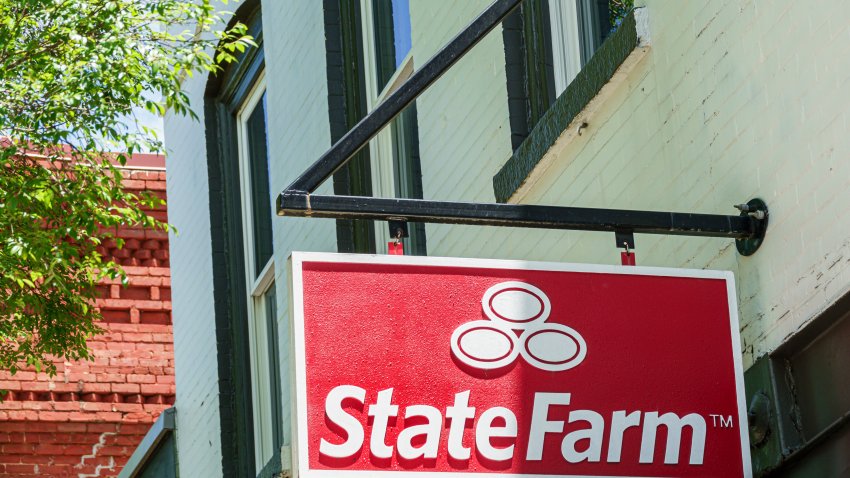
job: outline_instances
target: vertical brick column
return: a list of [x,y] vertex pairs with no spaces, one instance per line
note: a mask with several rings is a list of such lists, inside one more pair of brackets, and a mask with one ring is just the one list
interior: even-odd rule
[[[105,333],[89,341],[94,356],[92,361],[56,361],[58,374],[52,377],[25,369],[13,376],[6,372],[0,372],[0,388],[9,392],[4,402],[0,403],[0,478],[25,477],[112,477],[117,475],[158,415],[174,403],[175,391],[171,315],[171,290],[167,233],[136,228],[117,230],[117,236],[125,241],[120,249],[115,241],[105,243],[100,252],[124,265],[129,281],[126,287],[117,281],[105,281],[99,286],[100,298],[95,303],[102,313]],[[153,169],[126,170],[124,185],[133,192],[147,191],[165,199],[165,170]],[[161,220],[167,220],[167,210],[163,208],[148,212]],[[156,157],[146,156],[146,161],[157,161]]]

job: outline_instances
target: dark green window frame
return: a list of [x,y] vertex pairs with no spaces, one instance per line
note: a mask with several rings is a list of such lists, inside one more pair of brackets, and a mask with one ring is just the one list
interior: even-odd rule
[[[367,114],[363,54],[362,19],[359,0],[324,0],[328,78],[329,112],[332,142],[336,142]],[[414,104],[407,108],[390,126],[394,141],[393,164],[395,172],[395,189],[398,197],[421,199],[423,197],[418,139],[417,112]],[[377,79],[379,85],[385,85],[395,71],[395,48],[391,2],[387,0],[372,0],[374,12],[373,24],[377,40],[376,48],[378,63]],[[334,194],[368,196],[372,195],[369,149],[364,147],[334,178]],[[374,222],[365,220],[337,220],[338,251],[372,253],[376,251]],[[424,223],[410,223],[409,228],[410,237],[404,240],[406,254],[423,255],[427,253]]]
[[[236,116],[264,69],[263,35],[259,0],[245,0],[233,18],[245,22],[258,45],[240,54],[237,62],[217,75],[210,75],[204,97],[212,252],[215,320],[219,379],[219,415],[221,430],[222,476],[264,476],[269,468],[280,467],[279,452],[283,437],[280,405],[281,401],[276,320],[272,320],[269,346],[271,357],[270,370],[272,387],[274,455],[261,472],[256,469],[255,461],[250,352],[247,290],[239,168],[238,125]],[[264,245],[256,250],[265,257],[271,252]]]
[[[336,143],[361,119],[367,114],[364,80],[362,41],[358,0],[324,0],[324,6],[329,113],[331,142]],[[370,160],[368,148],[364,148],[344,167],[333,176],[334,195],[372,196]],[[370,220],[341,220],[336,221],[338,252],[376,253],[374,223]]]

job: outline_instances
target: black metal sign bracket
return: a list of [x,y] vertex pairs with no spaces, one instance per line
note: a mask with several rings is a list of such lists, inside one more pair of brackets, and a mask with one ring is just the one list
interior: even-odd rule
[[619,248],[623,248],[627,250],[631,249],[635,249],[635,243],[634,232],[631,230],[618,229],[620,230],[615,230],[615,245]]
[[735,238],[738,242],[738,250],[744,255],[753,254],[763,241],[767,225],[767,207],[761,200],[751,200],[739,216],[688,213],[492,203],[472,203],[413,199],[318,195],[312,193],[342,167],[377,134],[519,5],[523,0],[495,0],[486,10],[421,67],[403,84],[357,124],[278,196],[277,215],[285,216],[437,223],[597,231]]
[[396,239],[400,239],[409,237],[408,225],[406,220],[394,218],[387,221],[389,230],[390,237]]

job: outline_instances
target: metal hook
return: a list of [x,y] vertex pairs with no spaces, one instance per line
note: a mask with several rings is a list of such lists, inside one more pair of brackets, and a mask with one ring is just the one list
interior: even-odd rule
[[630,251],[628,242],[624,241],[623,244],[624,249],[625,247],[625,252],[628,257],[630,255]]

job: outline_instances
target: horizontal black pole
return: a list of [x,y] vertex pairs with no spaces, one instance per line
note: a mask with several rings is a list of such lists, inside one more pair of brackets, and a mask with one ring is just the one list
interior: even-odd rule
[[406,81],[357,124],[289,186],[287,190],[311,193],[343,166],[381,130],[394,118],[398,115],[488,33],[496,27],[523,0],[497,0],[437,53],[413,73],[410,78]]
[[423,200],[342,196],[307,195],[296,191],[286,191],[278,197],[278,214],[284,216],[350,219],[390,220],[435,223],[598,231],[630,231],[635,233],[735,238],[748,238],[755,236],[757,220],[747,216],[741,216],[588,208],[491,203],[487,204]]
[[763,238],[766,221],[751,217],[685,213],[507,204],[487,204],[405,199],[310,195],[341,168],[381,130],[503,20],[523,0],[495,0],[486,10],[428,61],[415,71],[411,77],[356,125],[279,195],[278,214],[283,216],[400,221],[616,232],[734,238],[738,239]]

